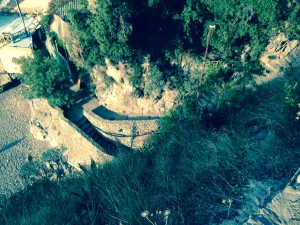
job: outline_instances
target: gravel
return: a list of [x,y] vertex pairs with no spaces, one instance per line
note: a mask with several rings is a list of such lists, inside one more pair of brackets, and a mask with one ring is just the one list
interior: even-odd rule
[[31,112],[30,111],[30,107],[27,101],[22,97],[21,90],[21,86],[9,90],[0,94],[0,195],[9,195],[21,189],[24,184],[23,180],[19,176],[21,166],[27,161],[28,155],[31,155],[36,158],[42,152],[50,148],[48,143],[34,139],[34,138],[29,131],[29,124]]

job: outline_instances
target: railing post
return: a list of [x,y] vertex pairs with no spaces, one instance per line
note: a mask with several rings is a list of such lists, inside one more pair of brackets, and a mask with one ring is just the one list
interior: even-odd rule
[[23,17],[19,4],[18,0],[15,0],[18,8],[19,14],[22,20],[25,32],[26,36],[28,37],[29,35],[27,31]]

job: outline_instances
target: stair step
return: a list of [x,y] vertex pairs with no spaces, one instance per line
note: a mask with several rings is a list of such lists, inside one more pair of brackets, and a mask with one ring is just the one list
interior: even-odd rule
[[95,135],[94,135],[93,139],[96,143],[99,139],[99,135],[98,133]]
[[81,130],[85,131],[88,127],[92,126],[91,125],[87,120],[85,123],[80,126],[79,126]]
[[104,143],[101,137],[98,141],[97,139],[97,143],[102,146],[104,145]]
[[108,144],[105,140],[103,143],[103,147],[104,145],[107,149],[109,146],[109,142]]
[[98,133],[97,141],[102,141],[103,139],[103,137]]
[[99,138],[98,134],[94,134],[92,138],[96,143],[99,143]]
[[89,135],[90,136],[91,136],[90,133],[94,130],[95,130],[93,126],[91,125],[89,126],[84,129],[83,129],[85,133]]
[[94,128],[92,131],[87,134],[90,136],[94,141],[96,137],[97,139],[98,134],[96,130]]
[[96,142],[97,142],[99,138],[99,135],[96,131],[96,133],[92,135],[92,139]]
[[84,124],[87,120],[85,117],[83,117],[76,122],[74,123],[79,127]]

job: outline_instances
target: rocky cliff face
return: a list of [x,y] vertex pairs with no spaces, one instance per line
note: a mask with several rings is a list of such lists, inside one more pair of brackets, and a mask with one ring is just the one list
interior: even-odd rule
[[264,207],[259,209],[255,214],[251,215],[249,219],[243,224],[247,225],[251,225],[270,224],[277,225],[286,224],[295,225],[300,224],[300,176],[299,174],[300,168],[295,175],[296,178],[298,174],[298,179],[292,179],[291,181],[283,191],[278,194]]
[[237,211],[237,216],[232,220],[223,221],[222,225],[238,225],[242,224],[247,225],[280,225],[285,224],[296,225],[300,224],[300,180],[299,169],[294,176],[282,191],[278,191],[285,185],[277,181],[269,180],[265,182],[250,180],[244,191],[243,195],[244,203],[241,209]]
[[[114,67],[109,60],[106,60],[106,66],[94,68],[92,75],[95,88],[95,92],[100,104],[104,105],[109,109],[116,112],[121,113],[137,115],[156,116],[160,116],[173,107],[178,95],[177,91],[168,89],[166,84],[162,89],[161,94],[158,99],[158,94],[154,92],[148,97],[138,97],[134,94],[135,90],[129,80],[130,71],[124,64],[120,63]],[[255,77],[255,81],[259,85],[272,80],[277,77],[282,75],[282,69],[298,62],[297,59],[300,54],[300,46],[298,40],[288,40],[283,33],[280,33],[271,40],[260,60],[265,70],[265,76],[260,75]],[[201,69],[201,61],[200,59],[187,53],[182,55],[180,59],[174,59],[172,63],[175,65],[180,66],[185,73],[189,76],[190,80],[197,80]],[[145,89],[152,85],[148,78],[149,62],[145,61],[143,65],[144,73],[141,78],[142,82],[141,87]]]
[[[130,116],[161,116],[173,106],[178,94],[177,91],[171,90],[166,87],[163,87],[162,94],[158,97],[156,92],[148,97],[136,97],[134,88],[129,80],[131,72],[124,63],[120,63],[117,65],[113,66],[107,58],[106,62],[106,66],[101,66],[95,67],[91,73],[92,78],[95,89],[95,94],[99,100],[99,104],[104,106],[110,110],[123,114],[126,114]],[[66,43],[67,48],[71,48],[73,50],[68,49],[71,58],[76,61],[77,64],[84,67],[85,63],[80,56],[81,49],[75,39],[72,39],[72,33],[70,30],[70,26],[59,17],[55,15],[54,20],[51,26],[51,31],[55,32],[58,35],[59,39]],[[148,81],[147,74],[150,65],[146,61],[143,66],[145,72],[142,77],[142,86],[151,86]],[[90,8],[94,8],[94,2],[90,0]]]
[[294,66],[299,64],[300,48],[299,40],[288,40],[286,36],[282,33],[280,33],[271,40],[266,49],[260,60],[265,69],[265,76],[259,76],[255,78],[257,84],[261,84],[269,81],[279,76],[283,76],[282,69],[283,69],[289,66],[294,65]]
[[[118,113],[125,114],[132,116],[136,115],[141,116],[161,116],[167,111],[172,108],[178,95],[177,91],[170,90],[165,86],[163,89],[163,93],[159,100],[155,94],[148,97],[138,97],[134,95],[134,87],[130,83],[129,78],[130,78],[128,70],[124,64],[120,63],[116,66],[112,65],[109,60],[106,60],[106,67],[95,67],[91,75],[93,79],[93,83],[95,87],[95,94],[99,100],[99,104],[104,106],[110,110],[114,111]],[[147,83],[147,80],[142,81]]]

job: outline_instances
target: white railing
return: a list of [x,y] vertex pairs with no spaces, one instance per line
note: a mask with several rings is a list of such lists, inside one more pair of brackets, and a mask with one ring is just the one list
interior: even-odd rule
[[70,0],[69,2],[59,7],[58,10],[57,14],[61,17],[63,18],[63,17],[67,16],[67,11],[71,9],[79,9],[81,7],[80,0]]

